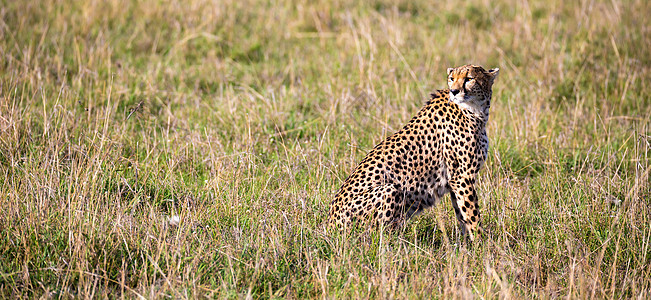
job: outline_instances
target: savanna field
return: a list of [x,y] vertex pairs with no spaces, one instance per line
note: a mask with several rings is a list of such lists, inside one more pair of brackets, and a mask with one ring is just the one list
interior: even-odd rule
[[[647,298],[651,297],[651,82],[651,2],[642,0],[582,1],[351,1],[164,1],[0,0],[0,298],[381,298]],[[324,228],[332,198],[343,181],[370,149],[405,124],[425,103],[430,92],[446,87],[446,69],[470,63],[501,70],[495,83],[488,130],[490,152],[477,184],[484,231],[480,241],[469,245],[462,240],[448,195],[439,205],[414,218],[398,231],[368,230],[335,233]]]

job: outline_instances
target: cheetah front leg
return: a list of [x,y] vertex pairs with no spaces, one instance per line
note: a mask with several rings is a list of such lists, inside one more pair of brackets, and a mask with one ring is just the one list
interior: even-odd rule
[[474,186],[475,178],[461,178],[457,180],[450,180],[449,184],[450,186],[451,192],[450,192],[452,205],[453,205],[458,222],[463,235],[469,238],[471,242],[474,241],[480,225],[480,217],[477,194]]

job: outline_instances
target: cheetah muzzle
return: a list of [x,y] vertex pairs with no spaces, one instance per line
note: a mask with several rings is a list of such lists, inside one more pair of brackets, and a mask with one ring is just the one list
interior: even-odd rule
[[434,205],[448,192],[462,232],[472,241],[480,227],[480,214],[475,186],[478,172],[485,162],[488,150],[488,141],[486,130],[492,93],[492,86],[500,69],[486,70],[480,66],[466,65],[447,69],[449,89],[436,91],[425,105],[401,130],[387,138],[371,150],[342,185],[331,204],[328,222],[331,227],[345,228],[354,222],[372,223],[389,226],[400,226],[411,217]]

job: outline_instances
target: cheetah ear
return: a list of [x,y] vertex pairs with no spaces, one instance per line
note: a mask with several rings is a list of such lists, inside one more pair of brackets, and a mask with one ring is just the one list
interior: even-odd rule
[[454,68],[448,68],[447,70],[447,74],[450,75],[454,70]]
[[488,70],[488,72],[491,76],[493,81],[494,80],[497,78],[497,77],[499,73],[499,68],[495,68]]

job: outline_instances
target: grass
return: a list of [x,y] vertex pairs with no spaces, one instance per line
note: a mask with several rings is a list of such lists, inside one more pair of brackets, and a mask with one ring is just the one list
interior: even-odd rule
[[[352,1],[288,1],[275,4],[255,1],[33,1],[0,1],[0,297],[255,298],[643,298],[651,297],[651,184],[651,70],[648,1],[473,1],[433,4],[428,1],[375,1],[362,4]],[[479,192],[485,231],[482,242],[468,247],[458,243],[459,234],[449,200],[410,221],[403,231],[326,232],[323,226],[334,192],[368,150],[407,121],[423,105],[430,91],[445,87],[445,69],[468,63],[500,68],[488,128],[491,147],[487,165],[480,175]]]

